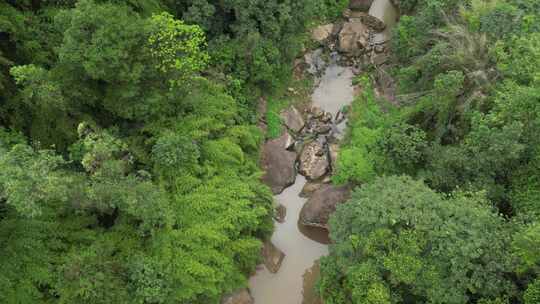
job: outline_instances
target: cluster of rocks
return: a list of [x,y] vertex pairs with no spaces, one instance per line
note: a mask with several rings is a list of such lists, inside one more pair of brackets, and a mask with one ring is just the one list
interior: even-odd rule
[[348,9],[343,12],[344,21],[336,23],[323,25],[316,28],[312,31],[312,39],[328,47],[330,51],[337,51],[342,55],[342,59],[346,64],[360,68],[367,64],[383,65],[388,59],[388,44],[389,40],[388,33],[382,33],[387,27],[386,23],[378,17],[369,13],[374,0],[352,0]]
[[[308,202],[304,205],[300,217],[300,222],[305,225],[326,228],[329,216],[335,209],[336,205],[346,200],[351,189],[345,187],[337,187],[330,184],[330,176],[335,169],[339,148],[340,133],[337,126],[345,120],[345,116],[339,111],[335,116],[316,107],[312,107],[306,110],[303,115],[294,107],[290,107],[279,114],[286,129],[279,138],[268,141],[263,145],[261,159],[265,173],[262,180],[272,189],[274,194],[279,194],[287,187],[294,183],[297,172],[305,176],[307,181],[300,196],[309,197]],[[284,207],[280,206],[275,219],[279,221],[284,217]]]
[[339,114],[334,117],[331,113],[325,112],[316,106],[305,111],[305,117],[293,106],[281,112],[280,116],[286,129],[279,138],[267,141],[262,147],[261,163],[265,173],[262,179],[272,190],[274,194],[279,194],[287,187],[294,183],[297,170],[311,182],[327,180],[335,164],[337,152],[337,142],[340,137],[339,131],[336,126],[344,119],[344,115]]
[[390,64],[389,45],[391,32],[389,28],[394,25],[399,17],[400,0],[351,0],[349,7],[343,14],[343,21],[319,26],[312,31],[312,38],[332,53],[338,53],[342,64],[352,67],[353,73],[358,74],[368,66],[376,66],[375,73],[375,90],[377,95],[385,98],[394,104],[399,104],[396,95],[396,82],[387,71]]

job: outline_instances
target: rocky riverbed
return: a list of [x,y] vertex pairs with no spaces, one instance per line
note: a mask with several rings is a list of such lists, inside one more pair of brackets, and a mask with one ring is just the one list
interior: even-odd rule
[[261,164],[265,172],[262,178],[276,196],[275,232],[262,250],[264,263],[258,267],[257,273],[250,279],[249,289],[240,290],[224,298],[223,303],[234,304],[311,304],[322,303],[313,292],[313,284],[316,280],[318,259],[327,253],[328,235],[328,219],[338,205],[350,198],[351,186],[332,186],[330,177],[335,170],[338,159],[340,141],[343,137],[347,118],[347,106],[353,101],[355,89],[351,80],[366,64],[385,65],[391,28],[397,20],[398,13],[390,0],[377,0],[373,1],[351,0],[350,8],[343,13],[343,21],[316,27],[312,33],[312,38],[321,44],[321,48],[304,55],[303,70],[314,75],[315,82],[311,105],[302,111],[292,106],[282,111],[280,115],[285,130],[280,137],[266,142],[262,147]]

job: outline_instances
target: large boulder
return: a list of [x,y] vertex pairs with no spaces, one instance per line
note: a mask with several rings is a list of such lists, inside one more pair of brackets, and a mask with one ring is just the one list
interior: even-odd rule
[[287,109],[281,112],[280,116],[283,122],[287,128],[295,133],[299,133],[302,129],[303,128],[305,123],[303,118],[300,112],[293,106],[292,106]]
[[369,29],[364,23],[360,22],[346,22],[343,26],[338,38],[339,46],[339,50],[344,53],[354,54],[362,52],[369,44]]
[[281,137],[268,141],[263,145],[261,155],[261,165],[265,173],[262,178],[262,181],[269,186],[274,194],[279,194],[287,187],[291,185],[295,182],[296,172],[295,165],[297,154],[287,150],[294,142],[288,132],[285,132]]
[[319,227],[328,229],[328,221],[330,216],[336,209],[337,205],[342,203],[349,199],[350,197],[351,190],[349,186],[336,186],[329,184],[324,184],[316,191],[313,194],[303,207],[300,213],[300,223],[307,226]]
[[262,249],[262,253],[264,264],[268,270],[272,273],[277,273],[279,270],[283,261],[285,254],[269,241],[266,241]]
[[299,173],[305,176],[309,180],[316,180],[324,176],[328,172],[329,166],[329,161],[327,155],[326,150],[323,143],[320,138],[306,144],[303,148],[300,158]]
[[227,295],[222,298],[221,304],[254,304],[254,300],[249,291],[247,288],[243,288],[231,294]]
[[361,11],[365,11],[367,12],[370,8],[374,0],[350,0],[349,4],[349,8],[352,10]]
[[325,25],[321,25],[313,29],[311,35],[312,39],[317,42],[322,43],[326,42],[333,35],[335,26],[334,24],[327,24]]

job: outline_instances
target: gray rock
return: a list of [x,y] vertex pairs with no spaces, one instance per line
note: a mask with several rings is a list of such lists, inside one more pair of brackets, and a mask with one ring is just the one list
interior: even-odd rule
[[379,44],[374,47],[374,49],[375,53],[379,54],[385,52],[385,48],[384,44]]
[[374,0],[351,0],[349,3],[349,8],[352,10],[361,11],[365,11],[367,12],[370,8]]
[[366,25],[371,29],[377,32],[381,32],[385,30],[386,26],[386,25],[383,20],[382,20],[377,17],[370,14],[364,13],[360,14],[358,14],[358,17],[362,23]]
[[310,113],[312,118],[318,119],[322,117],[324,115],[324,111],[319,107],[315,106],[313,106],[309,109],[309,113]]
[[329,163],[327,155],[323,143],[319,140],[315,140],[306,144],[304,147],[300,156],[300,161],[299,170],[300,174],[304,175],[308,180],[316,180],[324,176],[328,171],[329,167]]
[[283,121],[283,122],[287,128],[296,133],[300,132],[304,126],[304,121],[300,112],[293,106],[292,106],[287,109],[281,112],[280,116]]
[[287,187],[294,183],[296,175],[295,165],[297,154],[286,149],[294,142],[288,132],[285,132],[281,137],[268,141],[263,145],[261,155],[261,165],[265,173],[262,178],[262,181],[269,186],[274,194],[279,194]]
[[243,288],[234,292],[233,293],[223,297],[221,303],[222,304],[254,304],[254,300],[249,291],[247,288]]
[[303,207],[300,213],[300,223],[307,226],[319,227],[328,229],[328,221],[330,216],[336,209],[337,205],[342,203],[349,199],[350,197],[351,190],[349,186],[340,186],[340,187],[329,184],[323,184],[321,188],[314,192],[310,199],[306,203]]
[[371,57],[371,63],[374,65],[379,66],[385,64],[389,59],[389,55],[385,53],[380,53]]
[[324,112],[323,116],[319,119],[324,123],[329,123],[332,119],[332,114],[328,112]]
[[279,270],[283,261],[285,254],[269,241],[266,241],[262,249],[262,255],[264,260],[264,264],[269,271],[276,274]]

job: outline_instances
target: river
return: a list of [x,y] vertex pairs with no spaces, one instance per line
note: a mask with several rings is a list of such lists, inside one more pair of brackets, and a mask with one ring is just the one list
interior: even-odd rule
[[[318,276],[318,260],[328,253],[328,236],[325,230],[305,227],[298,224],[300,212],[307,199],[298,196],[307,180],[303,176],[298,175],[294,184],[275,197],[276,202],[286,207],[286,216],[283,223],[275,222],[275,230],[271,239],[272,243],[286,254],[279,271],[275,274],[271,273],[263,266],[259,266],[255,275],[250,278],[249,287],[256,304],[313,304],[320,303],[313,289],[314,285]],[[346,105],[350,104],[354,98],[354,87],[351,82],[354,76],[352,68],[339,65],[339,55],[334,53],[330,57],[330,62],[326,64],[322,58],[322,49],[311,52],[305,59],[310,66],[308,71],[316,76],[315,86],[311,97],[312,105],[320,107],[321,109],[334,115]],[[375,0],[369,13],[382,20],[388,25],[384,31],[373,36],[376,44],[390,39],[391,28],[396,24],[397,12],[389,0]],[[337,127],[342,131],[346,127],[344,122]]]
[[[256,304],[313,304],[316,298],[313,291],[313,286],[318,275],[318,271],[316,263],[320,257],[328,253],[328,236],[326,231],[322,229],[305,227],[298,224],[299,214],[306,200],[298,195],[307,181],[303,176],[298,175],[294,184],[275,197],[276,202],[285,206],[287,210],[285,219],[283,223],[275,222],[275,230],[271,239],[274,245],[285,253],[285,257],[279,271],[275,274],[270,273],[263,265],[259,267],[256,275],[252,276],[249,283],[251,292]],[[341,107],[350,103],[353,99],[353,90],[352,81],[353,73],[351,68],[338,66],[338,56],[332,56],[332,62],[325,66],[320,66],[323,70],[322,76],[316,80],[316,86],[312,95],[312,104],[335,115]],[[320,52],[316,51],[314,56],[321,56]],[[317,57],[315,61],[320,61]]]

